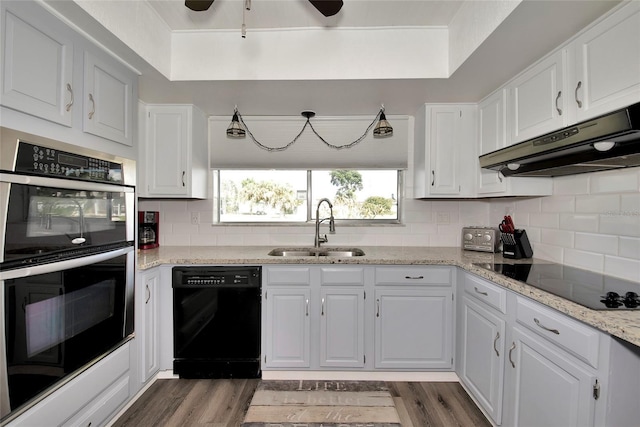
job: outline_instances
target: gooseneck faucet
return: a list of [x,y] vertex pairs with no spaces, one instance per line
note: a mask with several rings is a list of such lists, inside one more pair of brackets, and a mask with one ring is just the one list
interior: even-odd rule
[[[328,240],[326,234],[324,236],[320,236],[319,228],[321,223],[326,220],[329,220],[329,230],[330,234],[335,234],[335,225],[333,213],[333,206],[329,199],[323,197],[318,203],[316,211],[315,232],[314,248],[319,248],[321,243],[326,243]],[[330,211],[330,217],[321,219],[319,217],[320,206],[324,201],[328,204]]]

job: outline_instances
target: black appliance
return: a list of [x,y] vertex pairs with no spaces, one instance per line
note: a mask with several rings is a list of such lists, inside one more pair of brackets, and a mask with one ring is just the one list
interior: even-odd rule
[[135,229],[135,162],[64,143],[0,127],[0,302],[2,313],[0,317],[0,424],[9,422],[124,343],[133,337],[134,319]]
[[505,176],[515,175],[520,176],[561,176],[629,167],[640,166],[640,103],[590,120],[485,154],[479,157],[480,167],[499,171]]
[[504,263],[486,264],[476,263],[475,265],[501,274],[594,310],[640,310],[640,283],[613,277],[598,273],[554,263],[535,264],[517,263]]
[[153,249],[159,247],[159,212],[155,211],[138,211],[138,248],[142,250]]
[[260,356],[261,314],[261,267],[230,266],[228,267],[174,267],[172,271],[174,304],[174,359],[173,372],[183,378],[261,378]]

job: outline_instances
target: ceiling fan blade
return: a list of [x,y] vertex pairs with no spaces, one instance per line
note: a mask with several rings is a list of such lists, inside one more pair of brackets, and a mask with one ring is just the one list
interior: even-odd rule
[[332,16],[338,13],[341,9],[343,5],[343,0],[309,0],[310,3],[321,13],[326,17]]
[[185,6],[190,9],[194,11],[205,11],[209,9],[212,4],[213,4],[214,0],[185,0]]

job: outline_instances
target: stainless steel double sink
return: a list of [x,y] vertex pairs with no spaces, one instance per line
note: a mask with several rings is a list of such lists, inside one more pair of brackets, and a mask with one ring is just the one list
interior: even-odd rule
[[275,248],[268,253],[269,256],[290,257],[356,257],[365,255],[364,251],[358,248],[338,248],[323,247],[319,248]]

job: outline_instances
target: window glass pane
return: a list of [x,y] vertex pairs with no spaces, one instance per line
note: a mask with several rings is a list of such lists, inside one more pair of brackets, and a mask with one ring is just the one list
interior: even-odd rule
[[[312,175],[312,184],[311,188],[313,212],[311,217],[315,218],[315,207],[320,199],[328,198],[334,206],[333,211],[335,219],[398,220],[398,212],[397,198],[398,192],[398,170],[337,170],[325,171],[313,170]],[[326,217],[329,213],[326,204],[321,207],[320,218]]]
[[220,170],[220,222],[292,222],[296,221],[305,222],[307,218],[307,171],[301,170]]

